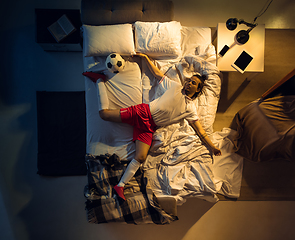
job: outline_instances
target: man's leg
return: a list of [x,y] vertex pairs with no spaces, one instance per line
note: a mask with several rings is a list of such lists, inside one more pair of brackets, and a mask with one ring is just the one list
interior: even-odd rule
[[96,82],[97,87],[97,91],[98,107],[100,116],[103,120],[107,121],[118,122],[123,122],[121,121],[120,110],[118,109],[109,109],[109,102],[106,89],[105,84],[102,79],[97,79]]
[[97,92],[98,106],[98,110],[100,111],[104,109],[108,109],[109,107],[109,100],[108,98],[106,89],[105,84],[102,80],[103,79],[98,79],[96,83],[97,87]]
[[141,164],[145,161],[150,147],[149,145],[138,140],[136,140],[136,152],[135,157],[129,164],[120,181],[114,188],[115,192],[116,191],[120,198],[126,200],[125,196],[124,195],[124,187],[131,179],[139,168]]
[[102,109],[104,110],[100,110],[99,113],[100,116],[103,120],[108,121],[120,123],[122,122],[121,118],[120,109]]
[[109,108],[109,102],[106,89],[104,82],[106,81],[106,77],[105,75],[101,73],[89,72],[83,72],[82,75],[86,76],[90,80],[96,84],[97,90],[98,106],[98,110],[107,109]]

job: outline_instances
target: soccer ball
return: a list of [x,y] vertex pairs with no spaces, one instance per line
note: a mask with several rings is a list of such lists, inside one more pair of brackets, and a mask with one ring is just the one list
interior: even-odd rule
[[109,71],[113,73],[117,73],[122,72],[125,66],[125,60],[117,53],[111,53],[106,59],[106,67]]

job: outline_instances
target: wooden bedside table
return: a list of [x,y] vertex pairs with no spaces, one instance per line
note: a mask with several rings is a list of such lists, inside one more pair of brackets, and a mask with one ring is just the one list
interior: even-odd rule
[[[46,51],[82,51],[81,42],[82,44],[82,39],[80,35],[80,28],[82,25],[80,18],[80,10],[72,9],[35,9],[36,31],[36,42],[40,44],[41,47]],[[53,23],[59,19],[64,13],[67,16],[76,29],[76,31],[71,34],[64,39],[59,42],[56,41],[47,28]]]
[[253,72],[258,73],[264,71],[264,59],[265,37],[265,25],[263,24],[258,25],[249,33],[250,37],[248,41],[244,44],[240,44],[235,42],[235,34],[241,30],[246,30],[249,28],[243,24],[239,24],[235,30],[231,31],[227,29],[225,23],[219,23],[217,26],[217,55],[225,45],[228,45],[230,48],[223,57],[217,56],[217,65],[220,71],[236,71],[231,65],[239,56],[243,50],[245,50],[254,57],[246,69],[246,72]]

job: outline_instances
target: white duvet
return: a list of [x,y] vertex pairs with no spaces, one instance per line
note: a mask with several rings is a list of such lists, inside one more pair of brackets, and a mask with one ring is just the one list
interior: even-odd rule
[[[239,197],[242,172],[242,158],[232,152],[233,144],[230,139],[236,133],[230,129],[225,129],[221,132],[214,132],[212,127],[214,121],[218,103],[221,84],[220,73],[215,65],[198,56],[189,55],[185,57],[171,67],[165,74],[176,81],[180,81],[196,72],[206,75],[208,78],[201,95],[195,101],[200,119],[202,125],[211,138],[214,143],[222,149],[222,156],[213,158],[206,146],[202,143],[188,123],[184,120],[179,123],[160,128],[154,133],[152,146],[146,162],[145,161],[144,168],[153,189],[158,197],[165,196],[170,196],[176,198],[178,204],[182,204],[186,198],[191,196],[203,198],[209,201],[217,201],[216,193],[220,193],[229,197],[235,198]],[[154,96],[149,95],[151,100],[159,95],[155,86],[155,90],[151,89]]]

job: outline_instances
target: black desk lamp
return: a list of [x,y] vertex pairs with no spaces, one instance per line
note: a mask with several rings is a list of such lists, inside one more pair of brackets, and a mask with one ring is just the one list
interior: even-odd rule
[[241,44],[245,44],[249,39],[249,32],[259,24],[255,23],[250,23],[246,22],[242,19],[238,20],[237,18],[231,18],[227,20],[226,25],[227,29],[232,30],[236,29],[237,25],[240,24],[245,24],[245,25],[250,28],[247,30],[242,30],[237,33],[235,37],[236,37],[237,42]]

